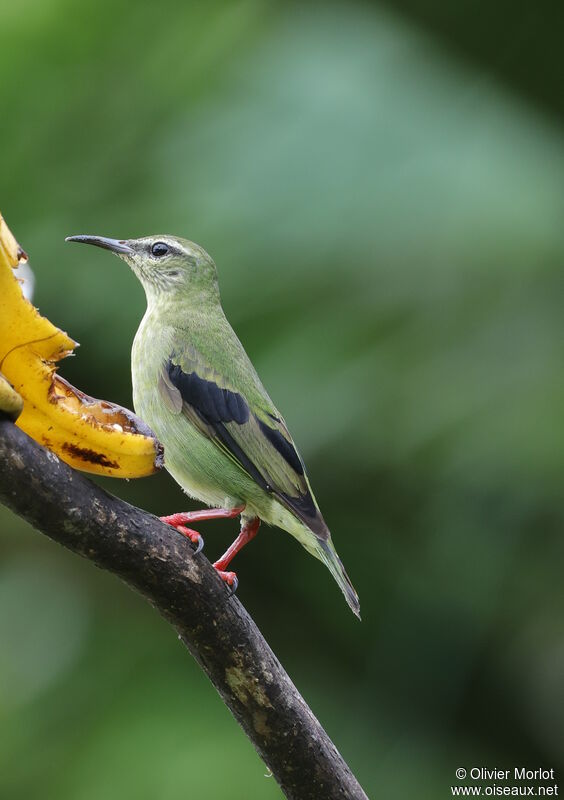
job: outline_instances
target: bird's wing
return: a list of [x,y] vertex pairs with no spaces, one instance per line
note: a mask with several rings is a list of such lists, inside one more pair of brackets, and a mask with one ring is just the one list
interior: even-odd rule
[[250,364],[250,381],[238,381],[247,384],[244,388],[218,373],[200,352],[191,348],[180,355],[174,353],[163,366],[159,382],[159,389],[162,399],[173,413],[181,413],[256,482],[266,492],[272,494],[319,538],[324,541],[328,539],[329,533],[315,500],[300,456],[283,420],[272,404]]

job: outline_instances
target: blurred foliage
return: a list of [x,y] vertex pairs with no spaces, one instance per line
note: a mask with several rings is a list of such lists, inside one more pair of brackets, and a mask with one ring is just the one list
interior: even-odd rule
[[[237,561],[239,595],[370,795],[392,798],[444,796],[458,766],[546,766],[562,770],[564,637],[562,588],[564,336],[564,142],[551,43],[561,28],[542,5],[524,10],[464,3],[460,18],[432,0],[394,4],[223,2],[209,4],[102,1],[91,7],[61,0],[0,2],[0,91],[6,123],[0,129],[2,211],[36,268],[36,304],[83,345],[78,357],[62,364],[65,377],[90,394],[130,405],[129,348],[144,307],[143,292],[122,262],[96,251],[63,245],[65,234],[96,233],[121,238],[165,231],[190,237],[210,250],[218,265],[225,309],[300,446],[334,540],[361,597],[363,624],[356,623],[327,572],[285,535],[266,529]],[[280,797],[280,791],[202,674],[154,611],[115,580],[61,550],[0,509],[0,795],[14,800],[115,798]],[[190,507],[171,479],[163,475],[128,483],[104,481],[108,489],[159,514]],[[208,556],[219,554],[235,533],[234,524],[205,523],[202,527]]]

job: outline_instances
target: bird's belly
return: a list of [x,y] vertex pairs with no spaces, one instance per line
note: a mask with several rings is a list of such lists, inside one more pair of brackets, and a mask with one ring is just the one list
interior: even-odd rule
[[[172,476],[188,495],[210,506],[225,507],[233,507],[241,504],[243,499],[233,479],[229,479],[216,461],[216,447],[183,418],[184,425],[178,426],[173,423],[161,437],[157,434],[158,438],[163,442],[165,450],[165,467]],[[183,430],[175,430],[179,426]]]
[[254,495],[262,490],[209,439],[205,436],[182,414],[175,414],[166,407],[158,391],[156,381],[150,389],[147,385],[142,387],[134,381],[133,399],[135,411],[151,428],[164,447],[164,458],[165,468],[188,495],[210,506],[221,507],[232,507],[243,504],[253,506]]

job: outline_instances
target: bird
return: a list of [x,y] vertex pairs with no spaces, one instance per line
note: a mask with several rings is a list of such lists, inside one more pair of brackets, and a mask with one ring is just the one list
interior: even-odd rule
[[147,307],[133,342],[131,365],[134,410],[152,429],[165,448],[165,467],[187,495],[207,505],[206,509],[160,517],[188,537],[200,549],[204,540],[188,525],[201,520],[241,516],[240,534],[224,555],[213,564],[222,579],[236,590],[237,574],[227,569],[233,557],[257,534],[261,521],[287,531],[311,554],[327,566],[354,614],[360,619],[359,599],[333,544],[331,535],[314,495],[303,462],[285,422],[267,392],[222,308],[215,262],[203,248],[189,240],[165,234],[121,240],[92,235],[69,236],[65,241],[89,244],[112,251],[128,264],[145,289]]

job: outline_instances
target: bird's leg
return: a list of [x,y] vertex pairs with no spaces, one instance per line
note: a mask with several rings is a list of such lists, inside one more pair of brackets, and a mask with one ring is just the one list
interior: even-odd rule
[[186,527],[185,523],[215,519],[226,519],[235,517],[244,511],[245,506],[243,505],[231,509],[219,508],[204,509],[190,512],[182,512],[166,516],[160,517],[161,521],[172,526],[181,533],[189,538],[193,544],[197,546],[196,552],[199,552],[203,546],[203,537],[196,531],[190,528]]
[[260,519],[256,517],[244,523],[237,538],[227,550],[220,559],[213,564],[219,575],[228,585],[237,588],[237,577],[235,573],[230,571],[226,571],[226,568],[237,553],[250,541],[255,537],[258,532],[260,524]]
[[219,508],[211,508],[188,512],[182,512],[166,516],[160,517],[161,521],[173,526],[175,528],[186,523],[214,519],[224,519],[236,517],[244,510],[245,506],[241,505],[231,509]]

